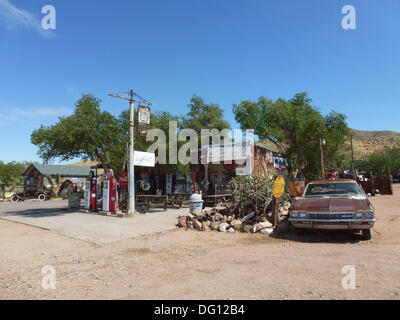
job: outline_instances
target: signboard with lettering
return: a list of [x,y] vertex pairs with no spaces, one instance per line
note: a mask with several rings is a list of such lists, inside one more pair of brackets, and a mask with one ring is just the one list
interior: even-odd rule
[[273,195],[275,198],[279,198],[283,195],[285,188],[285,181],[283,177],[282,176],[278,176],[273,185]]

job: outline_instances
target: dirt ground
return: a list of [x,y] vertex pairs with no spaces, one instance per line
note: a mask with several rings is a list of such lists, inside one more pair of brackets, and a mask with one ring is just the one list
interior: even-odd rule
[[[396,186],[395,195],[370,198],[377,211],[378,221],[375,226],[372,241],[361,241],[360,235],[346,232],[303,232],[283,238],[274,238],[258,234],[203,232],[179,230],[101,245],[96,245],[63,236],[54,231],[49,231],[17,223],[0,220],[0,299],[318,299],[400,299],[400,211],[398,207],[400,200],[400,186]],[[342,268],[347,265],[354,266],[356,271],[356,288],[345,290],[341,285],[343,277]],[[42,286],[42,267],[48,265],[54,267],[56,274],[56,288],[45,290]]]

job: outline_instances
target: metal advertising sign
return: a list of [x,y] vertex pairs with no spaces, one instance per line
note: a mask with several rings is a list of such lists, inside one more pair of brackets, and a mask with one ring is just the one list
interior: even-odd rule
[[122,171],[120,175],[119,180],[120,187],[127,187],[128,183],[128,176],[126,172],[127,171]]
[[148,131],[150,128],[150,107],[143,106],[139,105],[138,108],[138,132],[139,136],[146,136]]
[[286,168],[286,159],[282,157],[274,157],[273,164],[274,164],[274,168],[281,172],[285,170]]
[[285,181],[283,177],[282,176],[278,176],[273,185],[273,195],[275,198],[279,198],[283,195],[285,187]]

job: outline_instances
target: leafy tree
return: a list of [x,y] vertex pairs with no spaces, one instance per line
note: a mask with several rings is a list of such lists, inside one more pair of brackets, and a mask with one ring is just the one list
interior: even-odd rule
[[[48,127],[42,126],[31,134],[31,142],[39,147],[39,154],[45,163],[52,161],[58,158],[65,161],[77,158],[84,160],[94,160],[98,161],[106,168],[110,167],[114,169],[116,175],[118,177],[128,159],[129,127],[129,110],[124,110],[117,118],[108,112],[100,110],[100,106],[101,100],[90,94],[85,94],[76,102],[74,112],[71,116],[65,117],[60,117],[57,123]],[[157,112],[152,115],[150,128],[159,128],[165,132],[167,139],[167,144],[166,148],[168,148],[168,139],[169,121],[178,121],[178,127],[182,127],[179,117],[171,115],[169,112]],[[137,130],[137,126],[135,126],[134,135],[135,150],[144,151],[154,142],[146,141],[146,137],[139,136]],[[178,166],[173,167],[178,169],[182,165],[178,164]],[[137,112],[135,109],[135,119],[137,119]],[[181,171],[187,167],[182,166]]]
[[184,128],[190,128],[195,130],[199,135],[202,129],[219,129],[217,130],[229,129],[230,127],[229,123],[223,119],[223,110],[216,104],[212,103],[206,104],[202,98],[196,95],[193,95],[188,106],[190,110],[185,117],[182,117],[182,124]]
[[31,142],[39,147],[39,154],[45,163],[58,158],[64,161],[76,158],[80,158],[84,160],[98,160],[106,169],[111,161],[111,154],[121,139],[121,133],[118,126],[119,124],[116,118],[108,112],[100,110],[100,104],[101,100],[94,97],[93,95],[88,94],[82,96],[75,105],[75,111],[71,116],[65,117],[60,117],[58,122],[54,125],[49,127],[42,126],[31,134]]
[[343,148],[346,136],[350,133],[345,120],[345,115],[332,111],[325,117],[314,107],[310,104],[311,100],[305,92],[297,94],[288,101],[282,98],[273,101],[265,97],[260,97],[256,103],[246,100],[237,105],[233,105],[233,111],[236,121],[240,124],[242,129],[254,129],[256,135],[262,140],[268,140],[274,143],[281,154],[285,155],[288,163],[288,170],[295,177],[300,170],[306,177],[312,179],[318,177],[320,170],[320,139],[326,139],[326,144],[324,148],[324,161],[325,167],[337,168],[341,166],[344,157],[339,151]]
[[30,164],[26,162],[21,163],[15,162],[4,163],[0,161],[0,190],[3,196],[4,196],[7,187],[14,191],[19,188],[23,187],[24,182],[24,178],[22,175],[26,169]]
[[381,174],[381,172],[386,173],[386,167],[389,166],[392,174],[400,168],[400,147],[395,147],[393,148],[388,148],[383,151],[375,152],[370,155],[367,160],[361,160],[355,161],[355,167],[358,171],[365,172],[371,172],[374,174]]

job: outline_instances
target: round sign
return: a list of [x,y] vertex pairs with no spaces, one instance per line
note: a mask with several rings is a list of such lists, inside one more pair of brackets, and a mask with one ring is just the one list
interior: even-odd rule
[[128,184],[128,177],[126,172],[124,171],[122,171],[120,175],[119,180],[120,187],[126,187]]
[[279,198],[283,195],[285,188],[285,181],[283,177],[282,176],[278,176],[273,185],[273,195],[275,198]]

